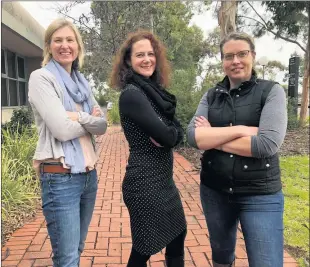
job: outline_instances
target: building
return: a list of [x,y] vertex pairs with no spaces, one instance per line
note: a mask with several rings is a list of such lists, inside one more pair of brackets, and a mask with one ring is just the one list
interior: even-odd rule
[[9,120],[10,120],[13,110],[22,106],[26,106],[28,103],[28,82],[31,72],[39,68],[42,60],[44,41],[44,28],[17,2],[2,2],[2,16],[1,29],[2,33],[1,54],[1,107],[2,111],[1,118],[1,124]]

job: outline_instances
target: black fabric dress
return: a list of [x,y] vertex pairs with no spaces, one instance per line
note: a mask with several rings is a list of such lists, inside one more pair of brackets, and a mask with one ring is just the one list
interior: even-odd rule
[[[172,147],[176,145],[180,138],[178,130],[174,123],[166,118],[159,110],[155,104],[144,92],[144,91],[136,86],[130,84],[125,87],[120,96],[119,105],[121,124],[130,148],[130,153],[122,186],[123,198],[126,205],[129,211],[133,244],[133,248],[141,254],[146,255],[152,255],[160,251],[183,231],[186,229],[186,221],[179,193],[173,180],[173,156]],[[164,147],[158,147],[152,143],[151,137]]]

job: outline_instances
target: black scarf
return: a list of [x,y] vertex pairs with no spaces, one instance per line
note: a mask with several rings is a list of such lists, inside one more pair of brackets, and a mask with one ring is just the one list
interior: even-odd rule
[[150,79],[148,79],[134,72],[133,73],[128,82],[133,84],[135,85],[144,91],[147,96],[152,100],[159,109],[168,119],[173,120],[174,118],[176,107],[176,102],[177,104],[176,98],[174,95],[168,92],[163,88],[159,85]]

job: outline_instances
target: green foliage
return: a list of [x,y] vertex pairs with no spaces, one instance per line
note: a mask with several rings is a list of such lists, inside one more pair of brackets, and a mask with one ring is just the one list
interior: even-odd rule
[[[5,130],[7,130],[13,133],[17,132],[20,133],[25,128],[29,128],[32,126],[33,120],[32,112],[30,108],[31,107],[27,108],[14,109],[13,112],[12,116],[10,121],[2,125],[2,132]],[[2,137],[3,139],[3,135],[2,133]]]
[[11,120],[11,124],[15,126],[19,125],[28,127],[32,125],[33,121],[32,111],[31,111],[30,107],[26,108],[14,109],[13,114]]
[[[269,61],[265,67],[261,66],[258,61],[255,67],[255,69],[259,78],[263,78],[267,80],[275,80],[275,78],[278,72],[281,71],[287,71],[288,69],[288,67],[284,66],[280,61],[272,60],[274,61]],[[284,80],[285,81],[286,81],[285,77]]]
[[284,222],[284,232],[285,244],[294,248],[291,253],[298,251],[294,256],[299,258],[298,259],[300,266],[304,266],[304,258],[309,262],[309,155],[299,156],[282,157],[280,162],[281,166],[283,186],[283,190],[285,197]]
[[288,123],[287,127],[290,131],[290,129],[295,129],[299,127],[299,122],[297,114],[295,111],[296,111],[298,103],[298,99],[297,98],[289,97],[288,100],[287,109],[288,119]]
[[106,106],[108,101],[106,98],[107,97],[100,92],[96,97],[96,100],[101,107]]
[[154,21],[154,33],[157,34],[166,46],[168,51],[168,58],[172,63],[173,69],[183,69],[192,68],[193,64],[197,64],[200,59],[206,54],[206,43],[203,39],[203,34],[201,29],[196,26],[189,26],[189,23],[193,15],[191,5],[180,2],[157,2],[154,7],[155,12],[153,17]]
[[105,95],[104,95],[107,101],[108,102],[117,103],[119,98],[120,92],[115,90],[111,88],[106,88],[105,91]]
[[90,14],[82,14],[78,20],[79,22],[79,28],[82,34],[86,50],[88,52],[85,58],[85,65],[83,69],[86,74],[91,74],[96,84],[107,81],[112,65],[112,60],[122,42],[124,41],[128,33],[136,30],[140,28],[150,29],[151,25],[150,16],[141,16],[141,14],[152,14],[152,8],[154,4],[152,2],[118,1],[93,1],[91,5],[91,10]]
[[[101,83],[106,82],[111,71],[113,59],[119,47],[126,38],[128,33],[141,29],[146,29],[155,33],[163,42],[167,48],[168,57],[171,62],[174,69],[185,69],[194,67],[198,70],[197,62],[206,54],[207,48],[207,44],[203,39],[203,31],[196,26],[188,26],[193,15],[193,10],[201,8],[202,5],[195,5],[190,1],[179,2],[127,1],[94,1],[91,5],[91,10],[90,14],[82,14],[76,21],[82,34],[87,53],[83,70],[88,75],[92,76],[98,88]],[[73,5],[68,4],[68,6],[59,11],[63,14],[67,14]],[[99,90],[106,91],[102,86]],[[147,16],[140,16],[144,14]]]
[[108,113],[108,122],[111,124],[118,124],[120,123],[119,106],[118,101],[117,101],[113,103],[112,109],[111,109],[107,111]]
[[[128,33],[141,28],[147,29],[155,33],[167,47],[167,55],[173,67],[172,83],[168,90],[175,94],[178,100],[177,111],[177,115],[180,119],[183,126],[185,128],[194,114],[204,90],[197,90],[196,77],[201,75],[202,71],[206,71],[208,78],[211,82],[215,81],[217,77],[213,77],[217,72],[221,72],[221,66],[216,71],[213,62],[209,61],[208,67],[211,71],[207,71],[205,67],[201,67],[201,63],[206,56],[214,59],[218,53],[219,33],[218,29],[211,33],[208,39],[204,40],[203,33],[201,29],[194,25],[190,27],[190,22],[195,12],[210,5],[210,1],[201,4],[190,1],[176,2],[160,2],[108,1],[96,2],[95,0],[91,5],[91,11],[89,16],[82,15],[79,20],[79,27],[82,33],[87,52],[89,52],[86,58],[84,70],[87,74],[92,74],[92,77],[96,77],[95,82],[99,88],[99,92],[104,92],[104,100],[113,102],[113,108],[108,111],[108,116],[111,123],[118,123],[118,94],[114,91],[105,87],[100,87],[100,85],[105,83],[111,70],[111,65],[113,57],[121,44],[126,38]],[[94,27],[90,27],[90,21],[94,22]],[[215,62],[215,66],[218,67],[218,62]],[[146,16],[141,16],[141,14],[149,14]]]
[[23,128],[18,128],[16,132],[12,132],[8,130],[3,130],[3,135],[6,141],[2,146],[2,158],[1,162],[2,166],[2,190],[1,194],[2,202],[2,222],[8,222],[15,219],[24,212],[29,214],[35,207],[35,200],[38,199],[38,194],[39,182],[32,167],[32,159],[36,147],[37,137],[36,131],[30,128],[22,127]]
[[[268,22],[268,28],[272,29],[277,28],[277,34],[280,35],[289,36],[295,38],[299,36],[300,34],[304,35],[304,41],[307,35],[309,22],[309,13],[307,14],[309,7],[309,2],[305,1],[286,1],[282,2],[272,1],[264,1],[263,5],[267,7],[268,11],[272,13],[272,17]],[[262,33],[265,31],[262,28]]]
[[275,39],[279,39],[296,44],[306,53],[306,45],[309,39],[309,23],[310,1],[263,1],[259,4],[248,1],[239,1],[239,9],[237,21],[238,29],[244,31],[244,28],[249,29],[255,37],[261,37],[268,32],[272,34]]
[[220,51],[219,47],[220,39],[220,27],[216,27],[212,32],[210,32],[207,38],[206,43],[208,44],[207,49],[207,57],[206,55],[205,61],[203,65],[203,71],[205,74],[201,90],[204,92],[213,87],[220,81],[224,78],[224,75],[222,66],[222,62],[220,58]]
[[204,92],[200,90],[195,90],[195,83],[196,75],[195,70],[191,69],[187,70],[174,70],[172,82],[170,89],[171,93],[175,94],[177,98],[177,109],[176,111],[177,117],[180,121],[184,129],[186,129],[188,124],[192,118],[195,112],[201,97]]

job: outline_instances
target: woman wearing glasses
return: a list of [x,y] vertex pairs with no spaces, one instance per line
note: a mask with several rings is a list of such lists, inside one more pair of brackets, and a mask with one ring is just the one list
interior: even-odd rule
[[212,250],[213,267],[225,267],[234,266],[237,226],[240,221],[244,237],[250,267],[283,267],[283,215],[284,201],[282,192],[278,151],[285,137],[287,121],[285,92],[281,86],[275,82],[259,79],[253,67],[256,54],[253,39],[244,33],[231,33],[221,41],[220,48],[223,69],[226,75],[224,79],[209,90],[202,98],[196,112],[189,125],[187,132],[189,145],[205,151],[202,158],[201,177],[201,200],[209,231]]

